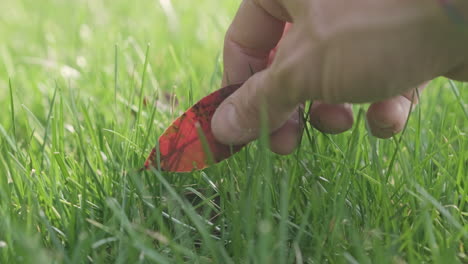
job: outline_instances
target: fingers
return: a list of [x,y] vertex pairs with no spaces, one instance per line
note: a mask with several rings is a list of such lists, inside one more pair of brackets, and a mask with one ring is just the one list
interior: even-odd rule
[[416,94],[416,89],[411,90],[401,95],[379,102],[372,104],[369,108],[367,114],[367,120],[372,134],[377,137],[382,138],[389,138],[401,131],[404,127],[409,114],[412,103],[413,101],[413,108],[418,102],[418,94],[426,87],[428,83],[425,83],[418,87]]
[[286,122],[282,127],[272,133],[270,137],[270,147],[272,151],[278,154],[283,155],[287,155],[293,152],[296,148],[300,142],[303,130],[303,124],[301,115],[302,111],[296,110]]
[[326,133],[332,134],[336,134],[344,132],[351,128],[354,121],[351,104],[328,104],[317,101],[312,104],[310,111],[310,121],[312,125],[320,131]]
[[256,72],[263,70],[267,67],[270,51],[275,48],[283,33],[285,23],[269,14],[265,9],[258,5],[252,0],[244,0],[241,5],[226,35],[224,47],[224,67],[223,86],[231,84],[241,83],[245,81]]
[[[303,108],[302,104],[292,115],[286,123],[281,127],[270,135],[270,149],[277,154],[282,155],[287,155],[292,153],[297,147],[300,141],[303,131],[304,126],[302,118]],[[271,51],[269,58],[269,65],[273,62],[275,55],[277,47]],[[287,33],[291,27],[292,23],[287,23],[284,29],[283,38]],[[279,45],[282,43],[280,41]]]
[[[219,106],[212,120],[213,133],[218,140],[226,144],[243,144],[253,140],[259,136],[261,110],[265,108],[269,121],[269,131],[274,131],[283,126],[295,109],[299,102],[285,102],[284,90],[280,90],[277,83],[272,82],[272,78],[268,78],[269,70],[263,70],[267,67],[270,53],[277,45],[284,31],[285,22],[270,15],[271,10],[267,11],[252,0],[244,0],[241,5],[235,18],[226,35],[224,51],[224,68],[223,85],[245,82],[243,86]],[[289,131],[292,126],[288,125],[282,130]],[[289,132],[278,132],[279,134],[286,133],[290,136]],[[276,9],[270,6],[269,8]]]
[[254,75],[241,87],[221,104],[216,111],[212,120],[212,129],[215,136],[219,141],[225,144],[239,145],[249,142],[259,137],[262,121],[262,116],[266,116],[269,131],[275,131],[282,127],[290,118],[300,102],[285,95],[285,90],[274,81],[270,74],[269,68]]

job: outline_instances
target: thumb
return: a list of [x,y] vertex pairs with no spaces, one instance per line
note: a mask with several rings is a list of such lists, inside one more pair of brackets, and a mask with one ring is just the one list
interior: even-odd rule
[[300,103],[290,99],[284,95],[284,90],[269,77],[271,71],[267,69],[253,75],[249,80],[219,106],[212,119],[212,127],[213,133],[218,140],[225,144],[241,145],[249,142],[259,137],[260,133],[262,112],[265,111],[268,119],[269,131],[272,132],[280,128],[289,119]]
[[[223,86],[232,84],[245,82],[243,86],[221,104],[212,119],[212,129],[215,136],[219,141],[228,144],[243,144],[256,138],[259,132],[261,103],[267,106],[267,110],[271,113],[271,106],[275,104],[275,98],[277,91],[266,90],[268,78],[264,77],[268,74],[267,66],[271,50],[275,48],[282,36],[287,15],[280,5],[272,5],[275,1],[266,1],[244,0],[226,34],[224,46],[224,65]],[[288,118],[294,108],[285,110],[278,119],[282,121],[271,122],[272,128],[278,128],[280,123],[284,123]]]

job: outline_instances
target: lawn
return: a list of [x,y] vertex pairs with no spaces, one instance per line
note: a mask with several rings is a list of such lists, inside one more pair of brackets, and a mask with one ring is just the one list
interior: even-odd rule
[[0,263],[468,263],[468,85],[441,79],[434,80],[420,98],[421,102],[414,110],[403,133],[388,140],[380,140],[370,136],[363,118],[367,105],[355,106],[356,123],[352,130],[341,135],[326,135],[308,127],[299,150],[284,158],[268,152],[266,140],[262,139],[250,145],[230,159],[203,171],[181,174],[154,171],[138,172],[162,131],[185,109],[200,98],[219,87],[222,73],[222,44],[225,31],[239,4],[239,0],[140,0],[136,2],[120,0],[2,0],[0,17]]

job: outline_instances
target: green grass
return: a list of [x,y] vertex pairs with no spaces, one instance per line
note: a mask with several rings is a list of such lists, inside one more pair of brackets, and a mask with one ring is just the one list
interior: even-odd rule
[[365,106],[356,108],[357,121],[352,131],[336,136],[323,135],[309,127],[299,150],[287,157],[279,157],[266,151],[264,141],[252,144],[234,157],[205,171],[183,174],[153,172],[137,173],[162,130],[183,110],[218,86],[221,78],[221,59],[223,35],[239,2],[234,0],[122,1],[6,0],[1,3],[0,25],[0,263],[351,263],[468,263],[468,92],[466,84],[449,82],[444,79],[435,80],[421,97],[421,103],[412,114],[405,132],[389,140],[379,140],[369,136],[363,117]]

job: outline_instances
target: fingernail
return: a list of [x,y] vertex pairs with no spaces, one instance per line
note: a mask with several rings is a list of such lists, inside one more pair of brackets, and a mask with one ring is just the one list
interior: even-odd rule
[[380,129],[385,130],[389,130],[393,129],[394,125],[394,124],[386,122],[383,122],[379,120],[373,120],[374,124]]
[[372,135],[377,137],[384,138],[389,138],[396,134],[395,127],[395,125],[390,123],[379,121],[381,120],[372,120],[373,125],[370,126],[370,131]]
[[222,111],[224,111],[226,119],[226,122],[228,126],[231,131],[238,132],[240,131],[236,131],[239,129],[239,121],[237,112],[233,104],[227,104]]

